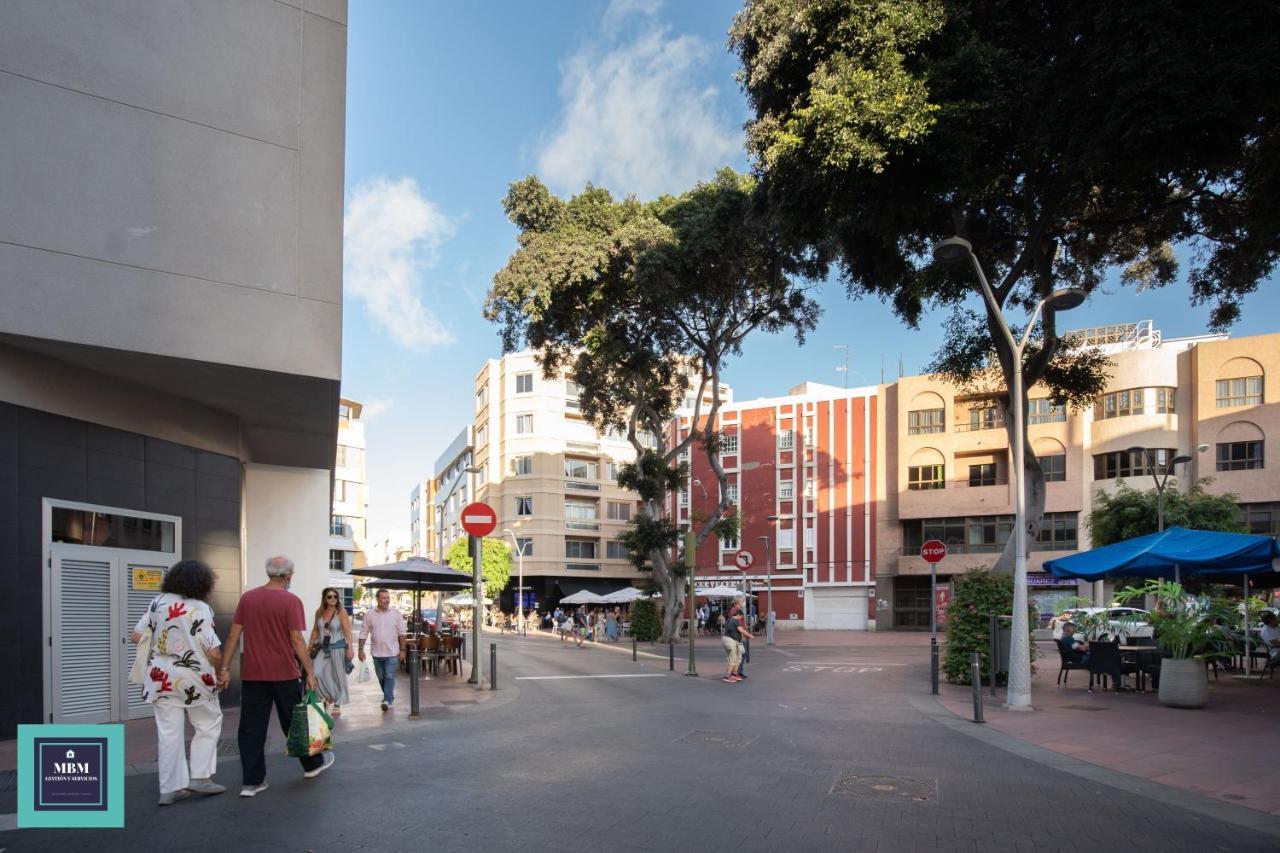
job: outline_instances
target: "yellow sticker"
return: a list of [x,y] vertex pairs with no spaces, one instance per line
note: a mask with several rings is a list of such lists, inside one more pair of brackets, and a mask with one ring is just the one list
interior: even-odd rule
[[131,567],[132,573],[132,589],[136,591],[157,591],[161,590],[164,571],[160,569],[154,569]]

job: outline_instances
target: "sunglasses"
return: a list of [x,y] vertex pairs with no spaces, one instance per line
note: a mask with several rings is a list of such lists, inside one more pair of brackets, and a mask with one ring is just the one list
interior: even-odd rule
[[334,595],[328,595],[327,594],[326,599],[331,600],[337,600],[338,596]]

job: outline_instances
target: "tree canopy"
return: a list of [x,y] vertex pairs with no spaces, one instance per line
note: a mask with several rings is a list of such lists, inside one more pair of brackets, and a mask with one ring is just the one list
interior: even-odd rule
[[[581,415],[599,430],[625,433],[636,452],[636,462],[623,467],[617,482],[638,492],[643,504],[624,540],[638,561],[649,560],[666,602],[665,637],[675,631],[684,594],[681,567],[671,558],[679,530],[663,512],[665,499],[687,474],[677,457],[694,442],[704,449],[721,486],[719,504],[694,522],[697,541],[734,534],[739,521],[731,511],[713,425],[721,404],[720,375],[726,360],[740,353],[744,339],[753,331],[792,331],[800,338],[815,326],[819,311],[803,283],[804,266],[781,251],[770,223],[758,215],[755,178],[726,169],[685,193],[644,202],[629,197],[618,201],[606,190],[590,186],[567,200],[556,197],[535,176],[513,183],[503,203],[509,218],[520,230],[517,250],[495,277],[485,307],[486,317],[498,324],[507,352],[525,344],[534,350],[548,379],[566,375],[578,386]],[[677,406],[692,388],[694,405],[691,434],[674,444],[666,441]]]
[[[484,538],[481,556],[481,568],[485,596],[496,600],[498,596],[505,588],[509,581],[511,565],[511,547],[501,539]],[[473,570],[473,563],[468,547],[469,537],[462,537],[455,541],[447,551],[445,562],[452,568],[470,575]]]
[[[1100,490],[1097,494],[1088,521],[1093,546],[1098,547],[1157,532],[1159,528],[1158,521],[1157,493],[1155,489],[1140,491],[1122,482],[1113,494]],[[1181,526],[1191,529],[1224,532],[1249,532],[1241,519],[1236,494],[1212,494],[1205,490],[1209,480],[1201,480],[1187,494],[1180,491],[1172,485],[1164,491],[1165,527]]]
[[[1280,212],[1272,202],[1280,188],[1280,66],[1280,5],[1231,0],[1212,8],[1153,0],[1010,4],[952,0],[748,0],[731,28],[730,43],[742,62],[739,77],[754,110],[747,140],[782,246],[819,270],[837,269],[850,295],[884,298],[913,327],[928,307],[953,306],[950,335],[930,367],[963,385],[983,378],[993,354],[1008,389],[1014,357],[998,333],[996,311],[987,305],[985,319],[962,307],[976,286],[972,267],[933,264],[930,247],[952,234],[967,237],[991,278],[997,309],[1030,308],[1060,287],[1094,290],[1116,269],[1125,283],[1152,288],[1173,282],[1187,257],[1193,302],[1212,304],[1211,324],[1223,328],[1239,316],[1242,299],[1274,271],[1280,244]],[[1105,362],[1060,340],[1057,312],[1047,307],[1023,365],[1026,388],[1043,381],[1057,401],[1080,404],[1105,386]],[[1043,509],[1043,477],[1028,447],[1029,512],[1034,520]]]

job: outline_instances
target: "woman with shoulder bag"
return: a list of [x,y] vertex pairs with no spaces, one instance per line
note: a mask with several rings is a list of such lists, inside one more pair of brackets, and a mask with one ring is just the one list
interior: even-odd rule
[[[207,600],[216,579],[209,567],[196,560],[184,560],[174,565],[165,575],[160,594],[154,598],[134,629],[131,640],[138,645],[137,656],[144,658],[143,699],[152,705],[158,738],[159,805],[170,805],[195,793],[218,794],[226,789],[211,780],[216,769],[217,749],[223,718],[216,691],[226,686],[217,682],[217,673],[222,661],[220,641],[213,627],[214,617]],[[194,729],[188,765],[184,733],[187,720]],[[150,639],[145,646],[140,642],[149,630]]]
[[341,593],[335,588],[330,587],[323,590],[321,604],[315,613],[309,647],[318,689],[326,707],[334,718],[341,715],[341,705],[349,701],[347,676],[353,667],[353,649],[350,618],[341,602]]

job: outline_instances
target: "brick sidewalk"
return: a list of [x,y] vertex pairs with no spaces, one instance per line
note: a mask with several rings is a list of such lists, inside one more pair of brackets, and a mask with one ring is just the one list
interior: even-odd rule
[[[1033,682],[1034,713],[1008,712],[1001,707],[1005,691],[999,687],[995,698],[984,688],[984,715],[989,727],[1050,750],[1100,766],[1274,815],[1280,815],[1280,789],[1271,783],[1280,749],[1280,680],[1244,680],[1221,671],[1217,682],[1210,675],[1210,701],[1202,710],[1173,709],[1160,705],[1156,693],[1087,691],[1088,673],[1078,671],[1071,673],[1068,687],[1056,687],[1057,658],[1043,655]],[[942,705],[963,718],[972,718],[971,688],[943,683],[940,689]]]

